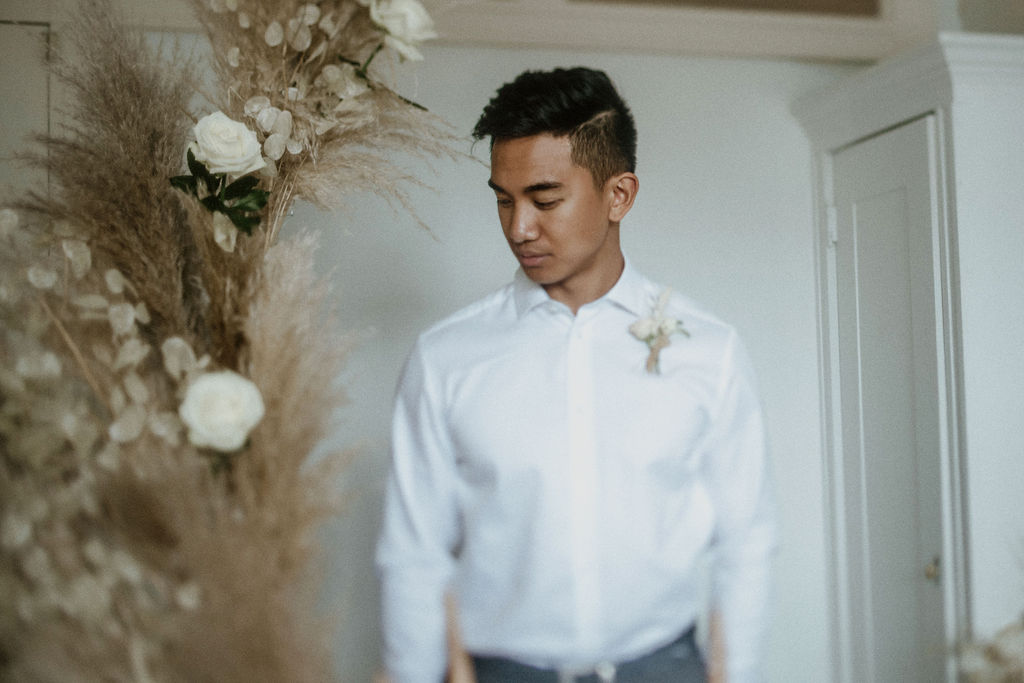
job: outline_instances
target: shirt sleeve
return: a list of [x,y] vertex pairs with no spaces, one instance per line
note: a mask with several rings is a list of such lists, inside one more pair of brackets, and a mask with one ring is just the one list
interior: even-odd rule
[[762,412],[751,365],[745,349],[734,332],[725,355],[718,401],[704,455],[705,474],[714,507],[715,523],[711,586],[712,590],[712,607],[719,615],[725,647],[727,682],[732,683],[759,683],[762,679],[761,664],[769,589],[771,556],[776,544],[775,513]]
[[380,581],[384,666],[393,683],[440,683],[447,668],[444,597],[453,569],[453,550],[458,538],[458,516],[456,510],[454,461],[443,414],[442,396],[428,375],[418,346],[409,357],[399,383],[392,427],[391,466],[386,487],[382,526],[376,549],[376,564]]

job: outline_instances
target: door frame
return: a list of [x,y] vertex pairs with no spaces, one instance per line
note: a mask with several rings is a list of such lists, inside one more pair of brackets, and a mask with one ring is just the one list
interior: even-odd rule
[[948,683],[957,681],[957,646],[967,641],[971,633],[968,584],[968,546],[966,516],[966,476],[961,349],[951,119],[952,88],[942,43],[882,63],[794,104],[793,109],[810,137],[813,152],[815,223],[814,238],[818,318],[819,372],[823,440],[822,444],[829,582],[833,677],[837,683],[861,683],[853,675],[857,647],[849,627],[853,591],[846,569],[850,560],[846,535],[847,513],[844,497],[843,452],[838,353],[838,289],[834,246],[836,227],[833,191],[833,158],[844,148],[924,116],[934,116],[931,142],[935,151],[935,225],[932,236],[936,329],[941,481],[943,558],[942,584],[947,646],[946,669]]

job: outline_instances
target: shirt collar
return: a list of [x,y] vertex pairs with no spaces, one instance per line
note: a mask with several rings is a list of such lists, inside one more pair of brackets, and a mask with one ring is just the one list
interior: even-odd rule
[[[650,308],[650,295],[647,281],[631,264],[628,258],[624,258],[625,264],[623,272],[614,286],[602,298],[623,308],[638,317]],[[536,307],[551,300],[542,286],[530,280],[521,267],[516,273],[513,282],[513,296],[517,314],[520,318]]]

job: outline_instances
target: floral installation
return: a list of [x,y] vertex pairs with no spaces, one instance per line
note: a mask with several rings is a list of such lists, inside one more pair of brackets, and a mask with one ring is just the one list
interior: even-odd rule
[[968,683],[1016,683],[1024,680],[1024,613],[1020,618],[1013,623],[1003,628],[988,642],[971,642],[961,649],[959,662],[961,672]]
[[671,296],[671,289],[665,289],[661,294],[654,305],[650,314],[639,319],[630,325],[629,330],[633,336],[647,344],[649,352],[645,365],[646,372],[656,374],[660,372],[659,358],[661,350],[670,345],[670,336],[677,333],[689,337],[689,333],[684,327],[682,321],[667,317],[664,312]]
[[315,237],[282,225],[296,198],[338,209],[346,193],[375,192],[411,209],[403,185],[418,182],[393,161],[398,153],[427,159],[456,156],[446,124],[385,85],[386,64],[420,57],[418,42],[434,35],[429,16],[416,0],[190,0],[210,41],[217,82],[206,102],[194,107],[206,65],[180,55],[162,59],[118,20],[109,0],[84,0],[68,26],[52,69],[73,96],[67,129],[24,158],[49,172],[50,192],[30,192],[0,210],[0,602],[0,680],[252,681],[319,682],[333,679],[330,628],[317,611],[316,532],[332,512],[347,453],[309,455],[327,438],[345,394],[336,381],[350,345],[328,310],[328,287],[314,270]]

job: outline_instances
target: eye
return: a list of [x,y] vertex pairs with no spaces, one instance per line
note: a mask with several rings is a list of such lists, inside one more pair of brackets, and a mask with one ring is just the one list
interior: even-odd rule
[[534,204],[538,209],[543,210],[548,210],[552,209],[559,204],[560,200],[556,200],[544,201],[535,201]]
[[507,198],[498,197],[496,200],[497,205],[499,209],[504,209],[511,208],[513,204],[512,200]]

